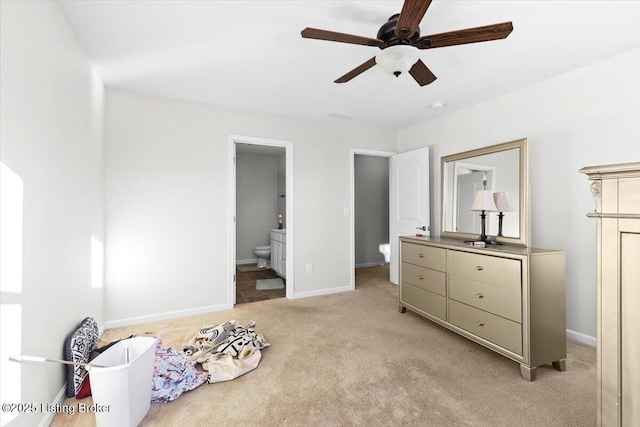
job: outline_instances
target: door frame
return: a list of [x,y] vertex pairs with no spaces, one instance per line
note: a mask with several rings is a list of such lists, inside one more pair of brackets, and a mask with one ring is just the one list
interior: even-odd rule
[[355,155],[364,155],[390,158],[398,152],[383,151],[355,148],[350,148],[350,202],[349,206],[350,218],[350,269],[351,273],[350,277],[349,290],[355,290]]
[[[489,191],[493,192],[495,185],[497,169],[495,166],[482,165],[462,162],[455,162],[452,193],[454,202],[453,204],[454,208],[452,214],[452,221],[457,225],[459,225],[457,220],[458,210],[458,205],[457,201],[458,193],[458,183],[459,169],[467,169],[472,170],[475,172],[483,172],[492,171],[491,187]],[[479,233],[471,233],[475,235]],[[488,221],[487,223],[487,230],[488,228]],[[487,221],[489,219],[487,215]]]
[[235,307],[236,285],[236,169],[236,144],[250,144],[285,148],[285,165],[286,207],[285,211],[286,225],[286,298],[290,299],[294,298],[295,292],[294,269],[294,252],[295,234],[294,209],[293,161],[294,157],[292,141],[235,135],[228,135],[228,209],[229,213],[228,218],[228,296],[227,300],[230,307]]

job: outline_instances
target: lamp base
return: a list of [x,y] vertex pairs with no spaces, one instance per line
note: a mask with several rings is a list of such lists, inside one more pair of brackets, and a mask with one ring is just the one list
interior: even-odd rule
[[487,245],[502,245],[502,243],[497,241],[487,240],[489,239],[484,239],[478,238],[480,239],[472,240],[465,240],[464,243],[469,243],[482,242],[486,244]]
[[[481,217],[481,233],[476,241],[465,241],[465,243],[483,242],[485,246],[486,245],[501,245],[501,243],[494,241],[488,240],[488,236],[486,234],[486,214],[485,210],[481,210],[480,219]],[[501,235],[501,229],[499,234]],[[480,194],[481,192],[477,193]]]

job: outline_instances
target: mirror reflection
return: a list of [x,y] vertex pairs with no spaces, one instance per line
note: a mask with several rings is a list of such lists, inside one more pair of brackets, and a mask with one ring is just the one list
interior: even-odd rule
[[524,195],[526,176],[526,139],[442,157],[442,228],[443,234],[459,233],[460,237],[469,237],[461,235],[482,235],[481,213],[486,213],[485,224],[486,235],[505,239],[511,243],[526,244],[524,223],[526,216],[521,211],[526,204],[521,199]]
[[[477,211],[472,210],[477,191],[484,190],[494,193],[507,193],[511,203],[512,211],[503,213],[503,220],[502,235],[508,237],[519,237],[519,148],[445,163],[445,194],[449,195],[445,203],[444,231],[480,234],[480,217]],[[498,212],[487,211],[486,224],[487,235],[498,236]],[[500,197],[494,194],[494,200]]]

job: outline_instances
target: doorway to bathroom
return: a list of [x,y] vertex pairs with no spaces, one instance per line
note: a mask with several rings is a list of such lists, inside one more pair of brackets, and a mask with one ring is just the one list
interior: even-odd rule
[[[350,201],[351,221],[350,229],[351,241],[351,275],[350,289],[354,290],[356,286],[356,245],[367,244],[369,254],[377,249],[380,254],[378,259],[384,259],[390,283],[398,284],[399,274],[399,236],[419,234],[423,236],[430,236],[430,163],[429,146],[400,153],[355,149],[350,149],[351,163]],[[365,186],[357,185],[356,181],[364,182],[376,175],[370,175],[365,178],[357,178],[356,163],[358,156],[380,157],[388,165],[386,183],[383,178],[378,187],[387,185],[388,191],[388,203],[386,209],[388,213],[388,235],[384,242],[373,241],[368,237],[374,228],[368,225],[358,234],[367,240],[359,240],[356,234],[356,224],[361,227],[365,223],[359,216],[358,211],[367,210],[356,206],[356,193],[364,192],[363,199],[367,200]],[[382,169],[383,166],[372,166],[363,168],[365,175],[370,173],[369,169]],[[386,207],[379,207],[380,211]]]
[[389,277],[389,261],[382,252],[388,251],[389,237],[389,158],[396,153],[367,150],[351,149],[351,156],[351,208],[352,212],[351,219],[352,252],[351,256],[352,264],[352,288],[357,287],[361,278],[373,275],[380,275]]
[[230,257],[229,269],[230,275],[229,297],[232,304],[238,304],[285,297],[291,298],[293,290],[293,236],[292,163],[293,155],[291,142],[260,138],[231,136],[229,150],[231,155],[229,168],[231,233],[229,253]]

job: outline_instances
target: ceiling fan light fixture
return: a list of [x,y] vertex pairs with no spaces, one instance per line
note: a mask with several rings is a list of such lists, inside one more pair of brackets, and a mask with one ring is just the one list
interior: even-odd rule
[[383,49],[375,58],[376,63],[389,75],[394,75],[397,77],[401,74],[408,72],[419,59],[417,48],[409,45],[394,45]]

